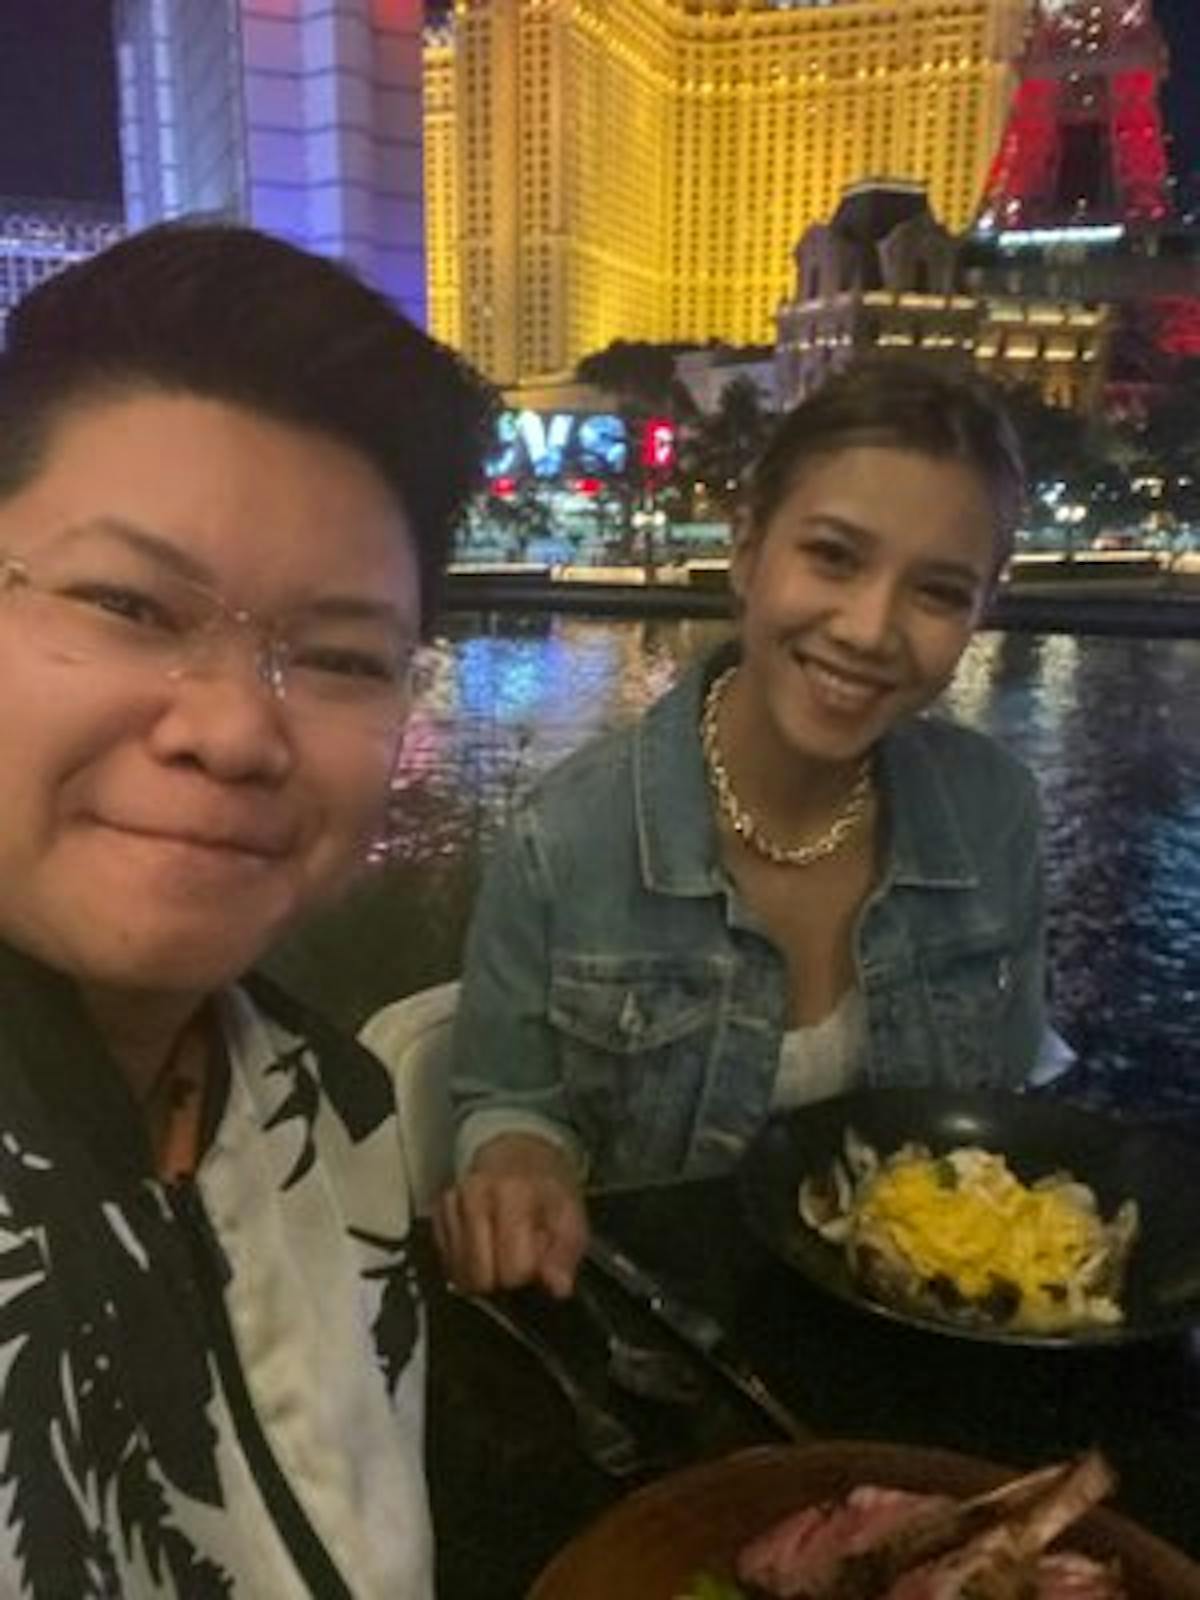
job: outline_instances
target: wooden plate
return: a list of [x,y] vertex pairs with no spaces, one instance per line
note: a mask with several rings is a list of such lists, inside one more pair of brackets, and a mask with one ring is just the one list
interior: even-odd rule
[[[874,1483],[912,1490],[966,1496],[991,1487],[1013,1473],[991,1463],[945,1451],[876,1443],[842,1441],[803,1447],[760,1447],[683,1470],[638,1491],[601,1516],[548,1564],[529,1592],[529,1600],[676,1600],[702,1568],[729,1577],[738,1548],[791,1510],[849,1491],[855,1484]],[[1130,1600],[1200,1600],[1200,1566],[1114,1512],[1101,1510],[1077,1524],[1063,1545],[1097,1556],[1121,1557]]]

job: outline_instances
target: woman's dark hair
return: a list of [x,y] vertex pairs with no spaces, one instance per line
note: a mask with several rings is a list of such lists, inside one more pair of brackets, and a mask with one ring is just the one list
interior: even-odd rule
[[9,318],[6,349],[0,353],[0,497],[17,492],[40,469],[56,422],[77,403],[144,390],[187,393],[240,405],[276,420],[317,430],[360,452],[385,479],[412,526],[420,575],[422,626],[429,630],[455,525],[479,478],[494,401],[490,390],[467,366],[340,265],[246,227],[173,223],[148,229],[59,274],[28,295]]
[[988,490],[995,512],[995,572],[999,572],[1011,554],[1025,500],[1025,472],[1017,435],[994,387],[981,378],[954,373],[908,357],[871,356],[861,358],[834,376],[784,417],[748,476],[746,502],[752,528],[763,531],[808,464],[850,448],[876,446],[915,451],[937,459],[957,461],[976,472]]

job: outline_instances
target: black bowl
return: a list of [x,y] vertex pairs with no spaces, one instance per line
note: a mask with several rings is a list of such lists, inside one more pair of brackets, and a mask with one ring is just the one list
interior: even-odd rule
[[[770,1120],[747,1151],[739,1172],[740,1195],[751,1227],[773,1251],[816,1286],[875,1315],[960,1338],[1045,1347],[1107,1346],[1174,1335],[1200,1321],[1200,1151],[1163,1127],[1131,1123],[1048,1098],[1012,1092],[898,1088],[867,1090],[820,1102]],[[798,1188],[805,1176],[826,1174],[842,1150],[848,1126],[885,1157],[910,1140],[920,1142],[937,1154],[961,1145],[977,1145],[1002,1154],[1026,1183],[1056,1170],[1067,1170],[1093,1188],[1105,1217],[1129,1197],[1138,1201],[1141,1227],[1129,1261],[1121,1324],[1050,1335],[972,1327],[887,1305],[869,1297],[848,1271],[843,1252],[806,1226],[798,1213]]]

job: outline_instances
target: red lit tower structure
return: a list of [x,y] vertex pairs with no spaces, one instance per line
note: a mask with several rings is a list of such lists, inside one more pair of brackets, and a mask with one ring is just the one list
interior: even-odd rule
[[975,291],[1036,300],[1048,296],[1111,308],[1114,320],[1106,389],[1111,404],[1141,404],[1149,391],[1169,380],[1171,365],[1179,357],[1200,358],[1200,230],[1174,218],[1159,94],[1168,66],[1167,50],[1149,0],[1031,0],[1031,19],[1014,100],[965,254],[966,280]]
[[989,175],[977,225],[981,232],[1119,224],[1132,227],[1159,224],[1169,217],[1168,167],[1157,94],[1167,69],[1167,51],[1148,0],[1035,0],[1027,46],[1019,66],[1020,82],[998,154]]

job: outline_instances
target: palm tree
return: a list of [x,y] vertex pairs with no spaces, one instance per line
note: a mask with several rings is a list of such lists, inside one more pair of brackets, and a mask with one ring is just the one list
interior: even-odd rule
[[743,375],[731,380],[721,392],[716,411],[695,424],[690,432],[686,453],[686,467],[693,481],[703,484],[710,498],[729,510],[736,504],[746,470],[764,447],[775,420],[763,404],[760,392],[751,378]]
[[1065,520],[1062,526],[1067,552],[1072,552],[1076,536],[1105,504],[1110,507],[1121,497],[1123,472],[1118,460],[1113,431],[1103,422],[1045,402],[1035,384],[1027,383],[1005,389],[1004,401],[1021,443],[1030,495],[1035,498],[1055,484],[1060,485],[1059,500],[1088,508],[1088,518],[1080,525]]
[[1179,362],[1172,384],[1152,402],[1138,437],[1144,466],[1165,480],[1165,506],[1179,521],[1185,523],[1200,521],[1200,359]]
[[[616,483],[620,503],[622,539],[627,557],[634,553],[634,510],[642,505],[651,486],[641,459],[641,442],[647,422],[654,416],[665,416],[676,422],[693,410],[690,398],[676,376],[676,347],[642,341],[617,340],[604,349],[582,358],[576,366],[576,380],[611,394],[624,425],[626,441],[626,464]],[[648,574],[652,574],[656,565],[651,519],[644,522],[646,546],[644,556]]]
[[490,495],[480,515],[503,535],[508,545],[510,559],[525,559],[531,541],[545,538],[552,532],[552,518],[543,485],[538,480],[523,479],[509,496]]

